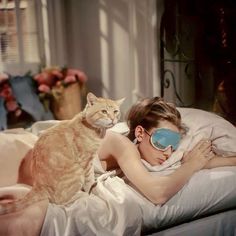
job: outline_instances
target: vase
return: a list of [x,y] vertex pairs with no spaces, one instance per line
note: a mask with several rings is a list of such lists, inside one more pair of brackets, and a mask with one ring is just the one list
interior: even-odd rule
[[60,89],[59,95],[53,98],[51,104],[51,109],[53,113],[55,118],[59,120],[66,120],[71,119],[77,114],[81,111],[81,87],[79,83],[73,83],[69,85]]

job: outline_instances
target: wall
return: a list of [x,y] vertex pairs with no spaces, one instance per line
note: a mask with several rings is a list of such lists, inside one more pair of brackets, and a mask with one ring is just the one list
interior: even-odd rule
[[[86,72],[89,78],[88,85],[88,89],[99,96],[106,96],[115,99],[126,97],[126,101],[122,109],[126,110],[139,97],[160,95],[159,56],[159,45],[158,41],[159,33],[159,23],[163,5],[161,0],[123,0],[64,0],[63,3],[65,7],[65,22],[67,42],[67,56],[68,66],[80,68]],[[159,9],[157,14],[157,4]]]

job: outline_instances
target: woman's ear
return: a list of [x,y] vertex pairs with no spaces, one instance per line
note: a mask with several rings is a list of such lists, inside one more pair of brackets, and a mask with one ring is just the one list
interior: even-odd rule
[[142,126],[138,125],[135,129],[135,136],[137,141],[140,142],[142,141],[144,133],[144,128]]

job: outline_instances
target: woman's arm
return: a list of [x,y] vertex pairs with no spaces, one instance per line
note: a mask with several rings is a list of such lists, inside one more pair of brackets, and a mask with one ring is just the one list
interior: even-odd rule
[[133,143],[126,137],[122,135],[115,133],[111,131],[108,131],[103,141],[98,153],[101,161],[104,161],[111,158],[115,159],[118,164],[128,179],[151,201],[156,204],[163,204],[179,191],[195,172],[199,170],[205,166],[208,160],[207,161],[206,155],[202,154],[201,148],[205,150],[207,148],[201,143],[191,152],[188,154],[192,157],[187,161],[179,168],[173,173],[167,176],[154,176],[149,173],[143,165],[140,159],[140,155],[137,149]]
[[215,155],[215,157],[210,160],[204,167],[205,169],[209,169],[218,167],[227,166],[236,166],[236,156],[219,156]]

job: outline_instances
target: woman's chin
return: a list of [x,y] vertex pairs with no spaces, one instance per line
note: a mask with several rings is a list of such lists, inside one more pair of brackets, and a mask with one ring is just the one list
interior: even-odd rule
[[159,166],[164,162],[160,160],[155,160],[151,162],[148,163],[152,166]]

